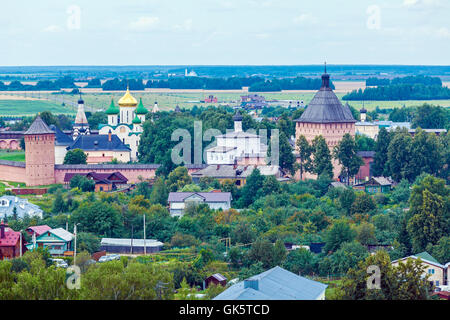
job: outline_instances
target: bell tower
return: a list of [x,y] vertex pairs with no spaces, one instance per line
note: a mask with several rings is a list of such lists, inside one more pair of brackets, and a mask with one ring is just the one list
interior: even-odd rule
[[27,131],[24,133],[25,147],[26,177],[26,184],[30,186],[47,185],[55,183],[55,132],[48,127],[39,115],[38,115]]

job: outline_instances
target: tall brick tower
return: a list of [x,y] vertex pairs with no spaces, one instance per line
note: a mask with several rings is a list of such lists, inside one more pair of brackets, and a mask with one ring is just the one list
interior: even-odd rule
[[55,132],[50,129],[41,118],[39,115],[24,134],[25,146],[26,178],[26,185],[31,186],[46,185],[55,183],[55,176],[54,172],[55,168]]

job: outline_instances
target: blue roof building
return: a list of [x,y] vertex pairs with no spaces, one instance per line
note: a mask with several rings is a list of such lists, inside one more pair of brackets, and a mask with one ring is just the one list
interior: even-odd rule
[[32,217],[36,217],[43,218],[43,210],[38,206],[27,201],[27,199],[21,198],[14,196],[5,195],[5,196],[0,197],[0,218],[10,218],[16,214],[17,218],[23,219],[25,216]]
[[297,275],[278,266],[240,282],[233,285],[212,300],[325,300],[325,292],[327,285]]

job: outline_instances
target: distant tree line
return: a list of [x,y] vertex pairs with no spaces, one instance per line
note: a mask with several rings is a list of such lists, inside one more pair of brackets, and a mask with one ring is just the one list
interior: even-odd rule
[[366,86],[381,86],[401,84],[412,84],[435,85],[442,86],[442,80],[438,77],[433,77],[421,75],[417,76],[397,77],[391,80],[386,78],[381,78],[371,77],[366,80]]
[[[279,91],[284,90],[317,90],[321,87],[322,81],[318,78],[313,78],[298,77],[291,79],[276,79],[263,81],[255,83],[249,87],[249,91],[252,92]],[[330,88],[334,89],[333,83],[330,83]]]
[[443,128],[448,129],[450,126],[450,110],[446,108],[439,106],[435,106],[427,104],[423,104],[422,106],[416,107],[409,107],[395,108],[389,115],[389,120],[396,122],[412,122],[412,127],[415,128],[419,127],[423,129],[438,129]]
[[77,88],[74,82],[74,79],[70,76],[65,76],[54,81],[48,80],[41,80],[36,83],[36,85],[27,84],[23,84],[22,82],[16,80],[7,85],[4,82],[0,81],[0,91],[34,91],[55,90],[59,90],[63,88]]
[[377,100],[381,101],[400,100],[420,100],[443,99],[450,99],[450,89],[439,85],[409,84],[391,84],[391,85],[375,87],[370,87],[363,89],[354,90],[343,97],[343,100]]
[[[105,91],[110,90],[125,90],[128,83],[130,90],[143,90],[147,88],[191,89],[220,90],[239,90],[245,87],[249,87],[250,92],[278,91],[285,90],[316,90],[320,88],[321,84],[321,80],[316,78],[297,77],[292,79],[280,79],[266,80],[260,77],[240,77],[220,78],[198,77],[174,77],[164,80],[149,80],[145,85],[141,79],[136,80],[132,79],[128,80],[121,80],[117,78],[107,81],[101,86]],[[91,80],[88,87],[99,87],[99,82]],[[330,85],[334,88],[332,84]]]

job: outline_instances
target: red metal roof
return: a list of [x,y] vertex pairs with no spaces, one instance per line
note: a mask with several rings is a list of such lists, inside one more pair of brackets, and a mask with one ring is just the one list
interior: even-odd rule
[[20,232],[12,231],[5,231],[5,236],[4,238],[0,238],[0,247],[12,247],[16,246],[20,238]]
[[100,181],[108,183],[109,182],[120,182],[125,183],[129,180],[119,172],[107,173],[88,172],[90,173],[66,173],[64,178],[64,182],[68,182],[76,175],[85,176],[89,178],[91,178],[96,182],[100,182]]
[[53,229],[47,225],[41,225],[39,226],[32,226],[28,228],[27,227],[27,231],[29,230],[36,233],[36,236],[38,236],[46,232],[47,231]]

